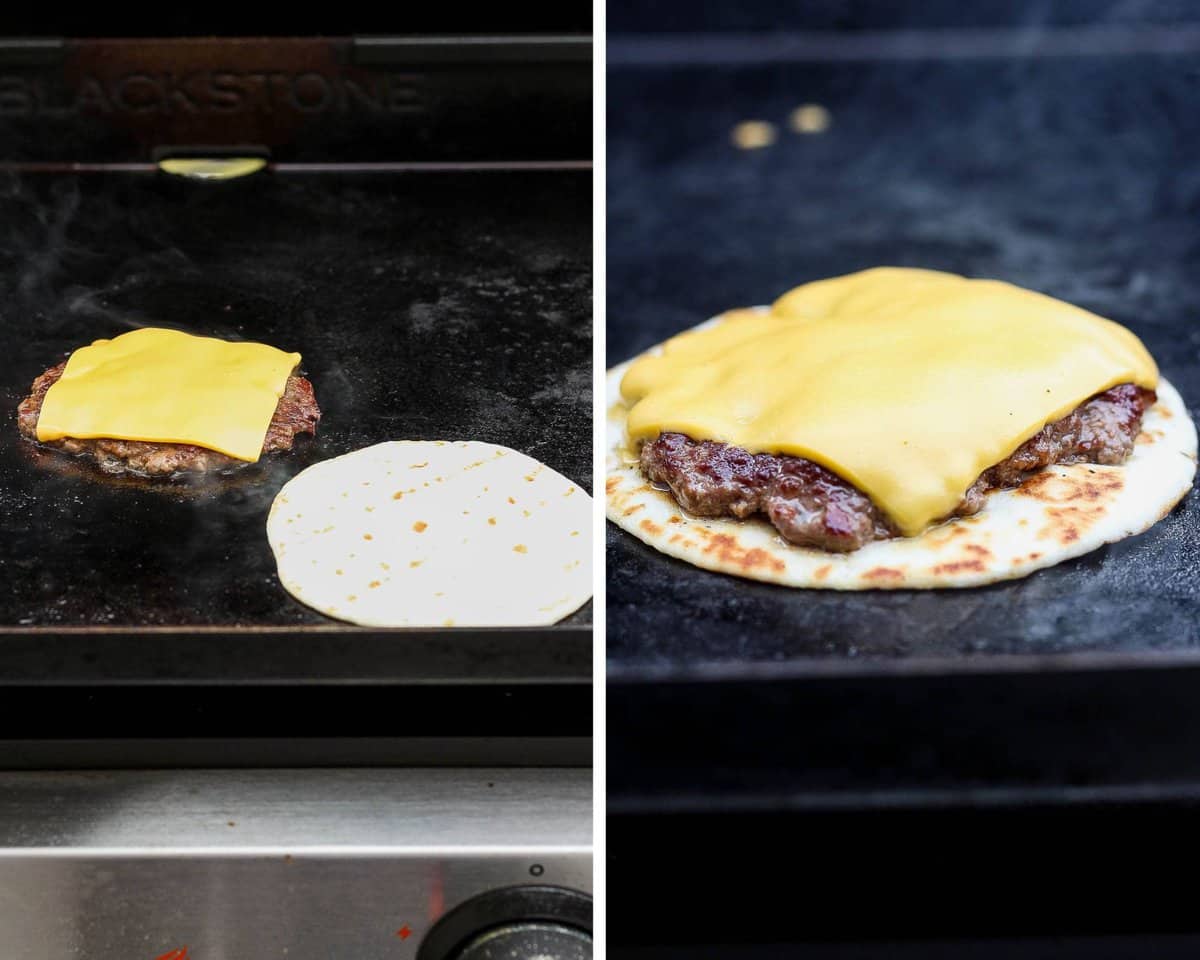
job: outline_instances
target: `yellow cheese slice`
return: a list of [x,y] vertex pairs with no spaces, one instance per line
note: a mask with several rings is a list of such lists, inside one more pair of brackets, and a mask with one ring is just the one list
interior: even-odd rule
[[46,392],[37,424],[38,440],[105,438],[198,445],[248,462],[258,461],[269,424],[291,373],[302,357],[259,343],[223,341],[160,328],[141,328],[109,340],[99,340],[72,353],[61,378]]
[[650,439],[668,431],[729,443],[757,452],[792,454],[818,462],[860,488],[909,536],[950,513],[981,472],[1010,455],[1021,443],[1095,394],[1126,381],[1153,390],[1158,378],[1156,364],[1136,336],[1117,324],[1069,304],[1005,283],[918,269],[880,268],[801,286],[782,296],[769,311],[738,311],[716,325],[680,335],[632,364],[620,386],[630,410],[627,427],[630,441]]

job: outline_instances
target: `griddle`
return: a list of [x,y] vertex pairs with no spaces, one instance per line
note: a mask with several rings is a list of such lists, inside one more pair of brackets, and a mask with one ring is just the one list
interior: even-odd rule
[[[10,763],[34,763],[33,741],[56,742],[55,762],[115,762],[78,744],[100,738],[188,737],[240,762],[264,762],[263,752],[230,747],[296,737],[273,762],[361,762],[363,736],[415,744],[407,759],[466,763],[465,740],[487,735],[527,758],[532,736],[580,743],[590,734],[591,607],[548,629],[376,630],[335,622],[293,600],[279,585],[265,533],[266,512],[280,486],[309,464],[388,439],[482,439],[527,451],[590,491],[590,184],[584,110],[588,85],[587,38],[352,38],[8,42],[0,45],[4,71],[76,108],[9,113],[0,172],[0,348],[5,358],[1,401],[12,413],[34,377],[79,345],[152,323],[200,334],[262,341],[300,352],[324,414],[315,438],[226,477],[164,483],[104,476],[90,466],[40,451],[10,429],[0,448],[0,683],[5,684],[0,729]],[[242,76],[279,68],[278,90],[303,90],[298,107],[313,107],[321,89],[368,91],[357,107],[285,111],[287,97],[225,113],[207,102],[202,80],[189,80],[199,112],[180,105],[154,123],[141,114],[78,105],[90,77],[111,96],[130,75],[159,76],[158,68]],[[200,183],[157,172],[157,158],[233,154],[264,155],[268,170],[240,180]],[[524,139],[493,136],[516,112],[542,128]]]
[[[1130,894],[1130,878],[1150,870],[1134,843],[1118,843],[1110,830],[1139,831],[1151,847],[1195,813],[1200,731],[1200,494],[1195,491],[1149,532],[1011,583],[964,591],[837,594],[772,587],[703,571],[661,555],[609,524],[607,543],[609,870],[614,943],[761,943],[887,937],[962,937],[1193,930],[1177,898]],[[1027,28],[991,32],[942,3],[911,31],[917,12],[837,21],[823,8],[818,32],[787,34],[780,10],[763,4],[756,23],[708,23],[693,34],[651,33],[609,38],[607,357],[610,366],[729,307],[766,303],[799,283],[883,264],[927,267],[1008,280],[1073,302],[1132,327],[1197,415],[1200,392],[1199,186],[1185,159],[1200,141],[1194,102],[1200,59],[1194,30],[1072,22],[1071,34]],[[779,139],[766,149],[738,150],[729,139],[735,124],[771,120]],[[796,870],[786,890],[756,880],[753,858],[769,849]],[[787,117],[804,103],[825,106],[833,122],[824,134],[792,133]],[[1020,890],[1001,879],[1007,865],[1027,873]],[[647,850],[670,870],[645,871]],[[679,7],[671,29],[696,22]]]

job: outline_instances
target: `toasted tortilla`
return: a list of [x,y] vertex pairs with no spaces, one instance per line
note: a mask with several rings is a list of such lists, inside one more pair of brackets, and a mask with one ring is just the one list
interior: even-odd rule
[[576,610],[591,596],[591,498],[572,481],[525,454],[489,442],[395,441],[376,445],[308,467],[285,485],[274,500],[267,522],[268,539],[276,557],[280,582],[298,600],[330,616],[367,626],[534,626],[554,623]]
[[989,492],[985,508],[978,514],[941,523],[914,537],[877,541],[849,554],[837,554],[787,543],[766,519],[701,518],[688,515],[669,492],[655,487],[641,474],[636,452],[628,448],[625,427],[627,410],[620,393],[620,381],[632,360],[607,371],[606,508],[608,519],[655,549],[705,569],[793,587],[845,590],[963,588],[1018,578],[1142,532],[1167,515],[1191,488],[1197,464],[1197,433],[1180,395],[1165,379],[1159,379],[1157,403],[1147,412],[1132,456],[1121,466],[1079,464],[1050,466],[1035,473],[1018,489]]

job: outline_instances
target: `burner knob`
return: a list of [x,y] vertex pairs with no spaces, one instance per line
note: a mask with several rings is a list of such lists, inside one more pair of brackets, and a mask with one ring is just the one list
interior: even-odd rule
[[591,898],[576,891],[545,885],[526,885],[493,890],[465,901],[440,919],[428,933],[418,951],[417,960],[590,960],[593,956],[591,931],[592,909]]
[[591,960],[593,955],[591,934],[573,927],[543,922],[524,922],[504,925],[482,933],[455,955],[455,960],[511,960],[515,958],[537,958],[541,960]]

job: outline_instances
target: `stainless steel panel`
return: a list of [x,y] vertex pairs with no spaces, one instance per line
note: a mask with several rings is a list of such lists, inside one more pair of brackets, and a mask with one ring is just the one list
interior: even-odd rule
[[401,960],[414,956],[422,935],[441,914],[472,895],[500,886],[537,882],[591,890],[591,772],[587,770],[479,770],[379,770],[20,773],[0,775],[0,957],[22,960],[153,960],[187,946],[187,960],[258,960],[272,956],[299,960]]

